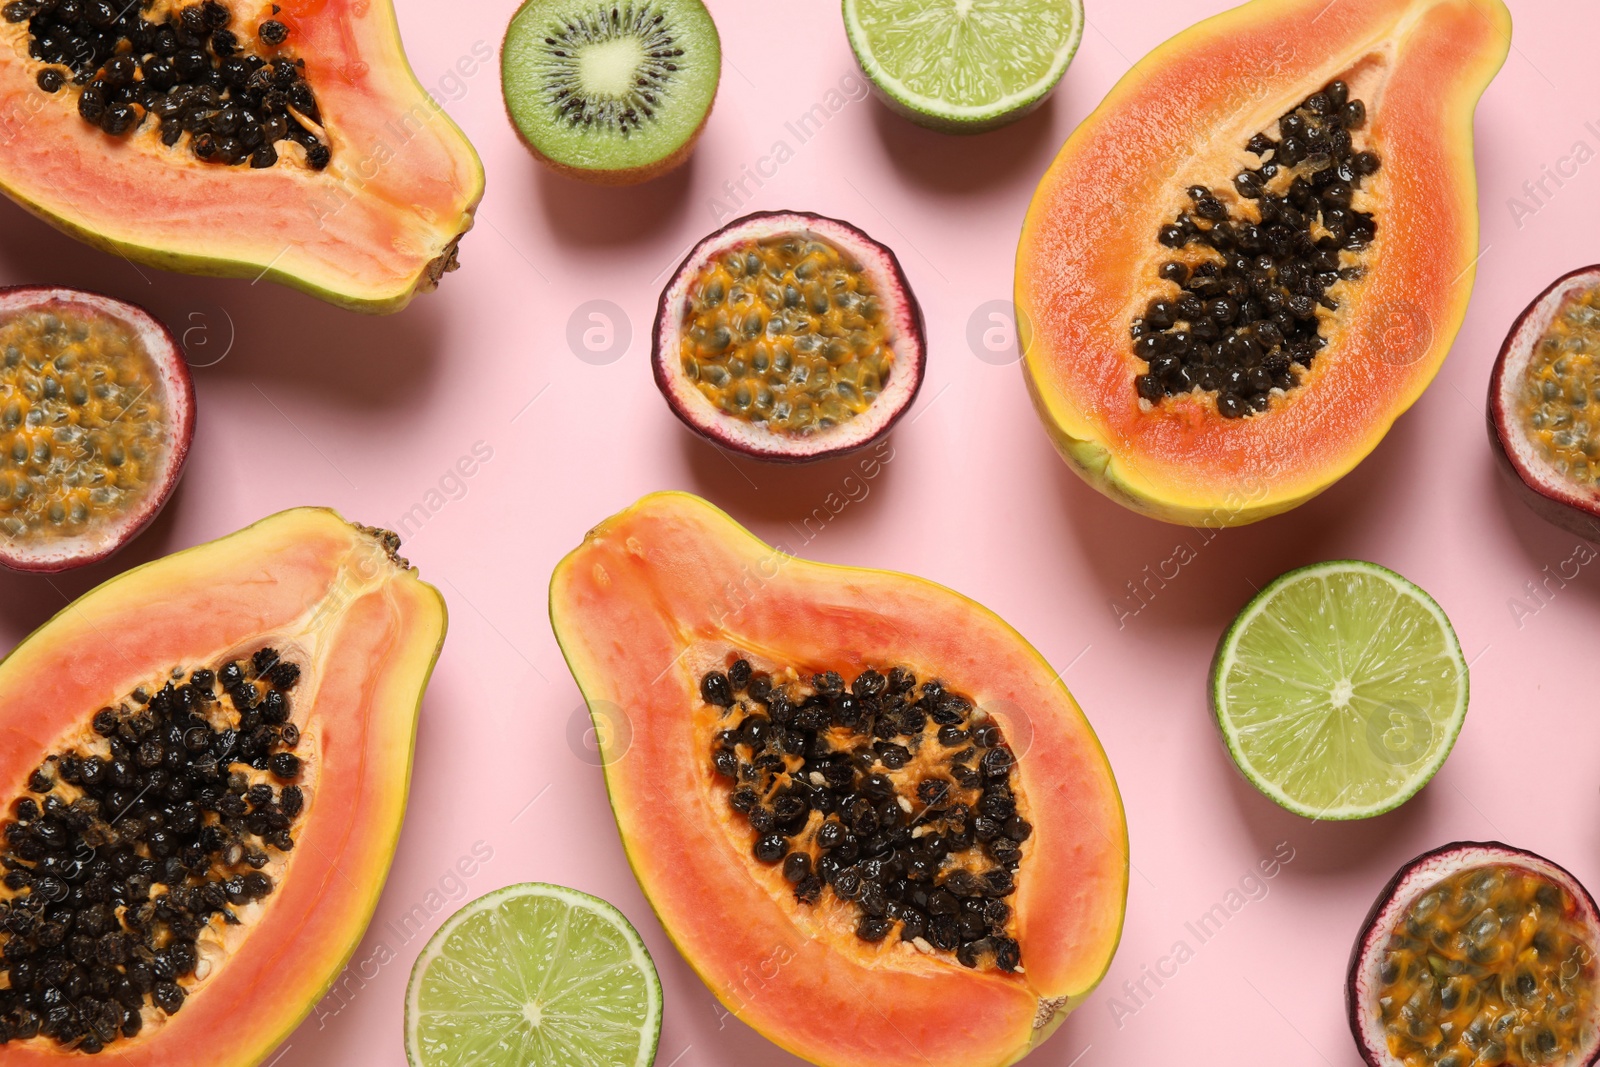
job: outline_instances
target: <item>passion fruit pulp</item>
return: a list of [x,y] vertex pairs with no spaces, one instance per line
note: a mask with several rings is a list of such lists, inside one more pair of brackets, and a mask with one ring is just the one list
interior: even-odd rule
[[722,447],[765,460],[796,462],[835,456],[863,447],[887,433],[913,402],[923,377],[925,346],[922,313],[895,254],[851,224],[817,215],[782,210],[745,216],[704,239],[686,257],[662,292],[653,334],[653,367],[656,381],[673,412],[693,430]]
[[1600,541],[1600,264],[1568,272],[1539,294],[1516,320],[1501,349],[1491,378],[1488,406],[1488,425],[1491,439],[1506,471],[1529,506],[1553,524],[1584,537]]
[[194,390],[182,351],[170,332],[143,308],[97,294],[64,288],[17,287],[0,290],[0,565],[23,571],[56,572],[104,559],[128,543],[160,512],[180,478],[194,432]]
[[1368,1067],[1466,1067],[1470,1064],[1503,1064],[1521,1067],[1538,1064],[1591,1065],[1600,1059],[1600,1008],[1595,949],[1600,943],[1600,913],[1586,888],[1567,870],[1536,854],[1496,842],[1456,842],[1421,855],[1403,867],[1379,895],[1354,945],[1347,982],[1347,1009],[1356,1043]]

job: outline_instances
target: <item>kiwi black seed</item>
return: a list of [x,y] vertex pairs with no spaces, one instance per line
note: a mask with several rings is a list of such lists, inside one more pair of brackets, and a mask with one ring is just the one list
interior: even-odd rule
[[702,0],[527,0],[511,21],[502,55],[502,86],[513,123],[534,153],[563,173],[604,184],[632,184],[661,174],[685,160],[710,110],[720,75],[720,39]]
[[710,775],[727,790],[728,803],[749,824],[749,848],[756,864],[773,868],[781,886],[803,907],[834,900],[852,910],[857,938],[875,944],[898,932],[897,939],[965,966],[1017,971],[1022,955],[1011,931],[1016,876],[1034,828],[1018,811],[1016,759],[1000,727],[970,700],[936,680],[922,682],[906,667],[867,669],[848,680],[832,670],[808,676],[756,670],[746,658],[733,657],[726,668],[704,671],[695,696],[719,717],[711,738]]

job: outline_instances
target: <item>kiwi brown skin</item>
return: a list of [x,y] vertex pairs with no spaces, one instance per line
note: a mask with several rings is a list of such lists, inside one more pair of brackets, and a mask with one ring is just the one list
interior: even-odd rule
[[[648,166],[612,169],[576,167],[553,159],[542,152],[521,130],[510,110],[510,102],[502,95],[502,103],[511,126],[530,153],[548,168],[566,177],[600,186],[623,187],[641,184],[669,173],[684,164],[692,153],[715,107],[715,95],[699,124],[678,149],[668,156]],[[509,26],[506,35],[502,37],[501,60],[503,65],[510,32]]]

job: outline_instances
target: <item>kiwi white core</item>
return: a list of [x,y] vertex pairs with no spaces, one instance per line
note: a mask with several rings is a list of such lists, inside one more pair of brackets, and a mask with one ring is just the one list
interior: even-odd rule
[[629,37],[615,39],[583,48],[578,55],[579,81],[584,90],[592,95],[620,98],[626,96],[634,86],[635,72],[646,57],[643,46],[637,39]]

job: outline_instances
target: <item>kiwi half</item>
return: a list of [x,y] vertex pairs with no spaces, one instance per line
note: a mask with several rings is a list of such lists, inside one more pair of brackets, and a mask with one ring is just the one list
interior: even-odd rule
[[562,173],[600,184],[623,185],[647,180],[673,169],[688,157],[710,112],[721,75],[720,37],[702,0],[527,0],[511,20],[502,53],[502,87],[510,119],[534,154]]

